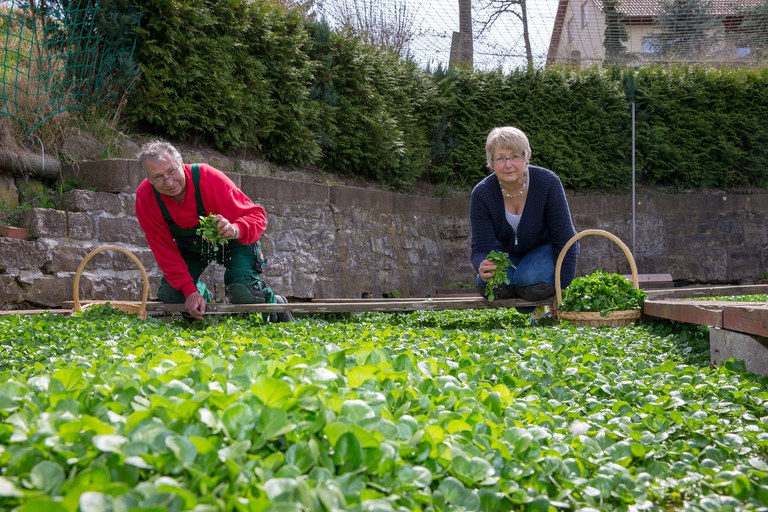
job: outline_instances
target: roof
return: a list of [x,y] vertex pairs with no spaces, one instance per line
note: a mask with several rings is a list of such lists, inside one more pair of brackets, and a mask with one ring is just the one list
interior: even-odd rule
[[[619,0],[619,6],[618,10],[630,17],[641,17],[656,16],[664,11],[661,6],[664,0]],[[734,15],[746,9],[763,4],[765,0],[712,0],[712,4],[713,8],[712,13],[716,16],[721,16]],[[604,2],[601,0],[594,0],[595,5],[602,11]]]

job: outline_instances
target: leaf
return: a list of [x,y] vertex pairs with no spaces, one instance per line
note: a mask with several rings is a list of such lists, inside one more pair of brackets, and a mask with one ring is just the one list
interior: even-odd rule
[[251,387],[251,392],[261,400],[265,406],[270,407],[280,408],[284,407],[293,396],[293,393],[290,386],[283,381],[267,376],[262,375],[257,378],[255,382]]
[[128,441],[128,438],[118,435],[108,434],[106,435],[95,435],[92,440],[94,446],[101,451],[106,452],[120,452],[121,447]]
[[259,418],[258,427],[260,434],[264,439],[268,440],[284,434],[296,428],[295,424],[288,421],[288,415],[286,411],[282,409],[269,408],[265,408],[261,413]]
[[20,497],[24,495],[24,494],[21,490],[17,488],[15,484],[7,478],[0,476],[0,496],[11,497]]
[[51,493],[59,487],[63,482],[65,478],[65,473],[60,465],[51,461],[42,461],[34,467],[30,473],[30,480],[35,487],[47,493]]
[[359,424],[376,417],[376,414],[367,402],[360,400],[346,400],[342,405],[339,417],[347,420],[353,424]]
[[467,484],[478,484],[495,475],[495,471],[488,461],[478,457],[474,457],[468,458],[462,455],[457,455],[451,460],[453,474]]
[[18,512],[67,512],[67,508],[60,503],[47,498],[36,498],[29,501],[19,508],[15,509]]
[[356,436],[351,432],[346,432],[340,436],[334,446],[333,460],[337,467],[338,474],[344,474],[355,470],[361,465],[363,458],[362,445]]
[[197,450],[194,444],[190,440],[185,437],[177,435],[172,435],[165,438],[165,443],[166,445],[181,463],[183,467],[188,467],[193,464],[197,455]]

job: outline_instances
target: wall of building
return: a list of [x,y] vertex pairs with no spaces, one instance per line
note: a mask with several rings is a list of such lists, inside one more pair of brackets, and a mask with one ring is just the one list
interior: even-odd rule
[[[268,259],[265,277],[278,293],[299,299],[339,297],[381,296],[391,292],[417,297],[433,294],[437,289],[474,283],[469,258],[468,198],[442,199],[236,173],[227,173],[248,195],[265,207],[270,223],[262,242]],[[608,230],[633,249],[639,273],[670,273],[675,280],[697,283],[752,283],[768,266],[768,194],[738,195],[637,195],[634,230],[630,196],[568,195],[577,231],[592,228]],[[0,237],[0,304],[5,309],[35,306],[56,307],[73,298],[73,281],[78,266],[89,251],[110,243],[129,249],[142,263],[150,279],[150,298],[154,295],[161,276],[135,217],[133,191],[144,176],[135,159],[81,163],[64,171],[84,187],[63,194],[60,209],[33,209],[25,213],[24,223],[30,233],[29,241]],[[81,299],[140,300],[143,280],[133,261],[118,251],[103,251],[92,258],[83,270],[78,291]],[[629,273],[630,267],[622,250],[605,237],[583,237],[578,272],[586,275],[599,267],[610,272]],[[214,264],[203,277],[219,301],[223,301],[223,269]]]

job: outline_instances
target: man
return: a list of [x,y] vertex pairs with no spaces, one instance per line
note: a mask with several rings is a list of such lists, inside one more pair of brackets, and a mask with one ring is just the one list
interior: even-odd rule
[[[202,320],[211,294],[198,278],[211,262],[215,261],[225,266],[225,291],[230,302],[236,304],[271,303],[286,303],[285,298],[275,294],[261,277],[262,267],[266,263],[259,241],[267,226],[266,214],[262,207],[253,203],[224,173],[206,164],[184,164],[178,150],[171,144],[159,140],[144,144],[138,156],[139,162],[148,177],[138,187],[136,197],[136,215],[163,275],[157,297],[164,303],[184,303],[187,312],[193,319]],[[200,218],[214,213],[219,236],[229,241],[217,251],[196,233]],[[290,312],[270,316],[273,321],[292,321]]]

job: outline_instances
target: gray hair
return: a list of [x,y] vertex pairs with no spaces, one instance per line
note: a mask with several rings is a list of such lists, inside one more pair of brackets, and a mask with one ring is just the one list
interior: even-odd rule
[[486,140],[486,154],[488,166],[492,168],[491,164],[494,157],[494,154],[497,149],[507,149],[526,157],[526,161],[530,161],[531,151],[529,140],[523,131],[515,127],[504,126],[506,127],[497,127],[490,131]]
[[171,144],[167,142],[158,140],[153,140],[143,145],[138,155],[138,161],[145,171],[144,164],[147,160],[158,161],[165,161],[174,162],[179,165],[183,165],[183,160],[178,150]]

